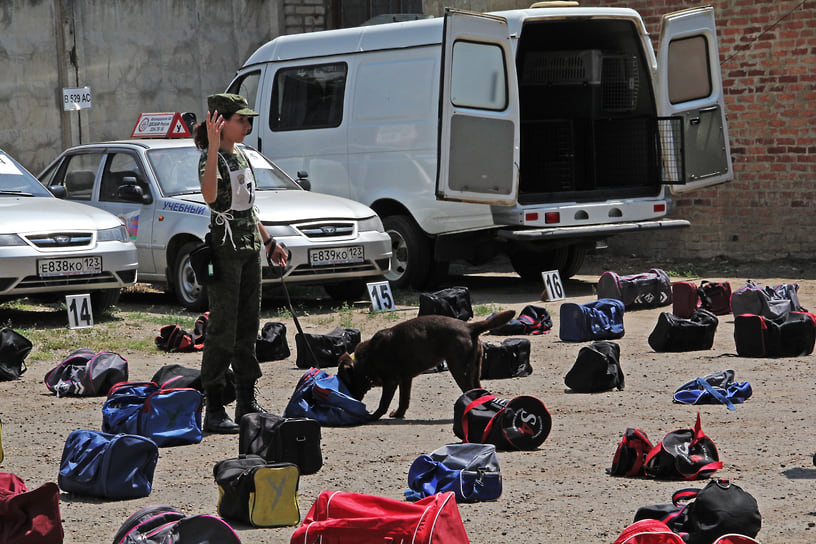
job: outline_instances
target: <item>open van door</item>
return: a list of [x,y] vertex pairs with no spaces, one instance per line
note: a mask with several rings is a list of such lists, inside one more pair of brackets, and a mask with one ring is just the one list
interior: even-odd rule
[[438,146],[437,199],[500,205],[515,205],[518,189],[519,140],[519,108],[517,79],[507,20],[502,17],[447,8],[445,12],[440,90],[440,121]]
[[683,192],[728,181],[733,178],[733,169],[731,161],[713,6],[699,8],[692,8],[664,15],[662,22],[659,43],[657,70],[659,115],[663,117],[678,116],[682,118],[682,137],[685,174],[679,184],[671,186],[673,192]]

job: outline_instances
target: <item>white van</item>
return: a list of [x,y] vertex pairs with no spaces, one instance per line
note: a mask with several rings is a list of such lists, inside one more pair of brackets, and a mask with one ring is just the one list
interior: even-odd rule
[[540,271],[558,268],[564,278],[577,273],[587,251],[617,233],[689,226],[688,220],[667,218],[671,193],[727,181],[732,175],[713,8],[692,8],[664,16],[657,57],[640,15],[631,9],[582,7],[573,2],[551,2],[524,9],[484,14],[447,9],[445,17],[279,37],[258,48],[239,70],[228,90],[245,96],[260,114],[247,140],[292,175],[308,171],[313,190],[356,199],[378,212],[394,241],[390,281],[397,286],[427,287],[453,258],[478,262],[504,251],[521,277],[540,280]]

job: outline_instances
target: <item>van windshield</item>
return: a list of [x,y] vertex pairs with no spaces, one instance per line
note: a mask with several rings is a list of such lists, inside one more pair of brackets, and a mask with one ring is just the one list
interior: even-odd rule
[[[198,174],[198,167],[201,151],[191,145],[190,147],[157,148],[147,151],[148,159],[155,173],[163,194],[169,196],[199,193],[200,189]],[[273,164],[251,149],[243,148],[250,160],[259,190],[300,190],[300,186]]]

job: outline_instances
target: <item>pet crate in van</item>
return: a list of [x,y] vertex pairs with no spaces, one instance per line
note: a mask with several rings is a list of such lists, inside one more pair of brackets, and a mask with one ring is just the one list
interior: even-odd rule
[[635,110],[637,105],[639,82],[639,77],[637,57],[628,55],[605,53],[597,49],[577,51],[530,51],[524,56],[521,83],[525,85],[546,85],[553,86],[586,85],[599,87],[600,100],[595,102],[602,112],[625,112]]

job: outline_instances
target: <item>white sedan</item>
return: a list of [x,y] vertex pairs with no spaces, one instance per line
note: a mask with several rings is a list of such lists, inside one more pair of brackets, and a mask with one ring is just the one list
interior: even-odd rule
[[137,252],[121,219],[107,212],[81,204],[60,200],[43,187],[37,179],[7,154],[0,150],[0,264],[0,299],[11,299],[34,295],[63,296],[67,294],[90,293],[94,311],[100,311],[117,303],[121,289],[136,282],[137,276]]
[[[139,280],[164,286],[173,292],[184,307],[198,311],[207,307],[206,288],[197,282],[189,262],[189,253],[201,243],[209,229],[210,213],[200,193],[198,170],[200,152],[189,138],[114,141],[76,146],[65,151],[40,174],[39,179],[57,195],[104,209],[124,219],[138,250]],[[334,196],[309,192],[254,149],[243,146],[256,175],[258,188],[256,202],[260,218],[268,232],[289,249],[289,261],[283,273],[286,283],[319,284],[336,300],[350,300],[365,294],[365,282],[380,278],[390,267],[391,241],[375,211],[362,204]],[[270,267],[264,266],[264,285],[280,284]]]

